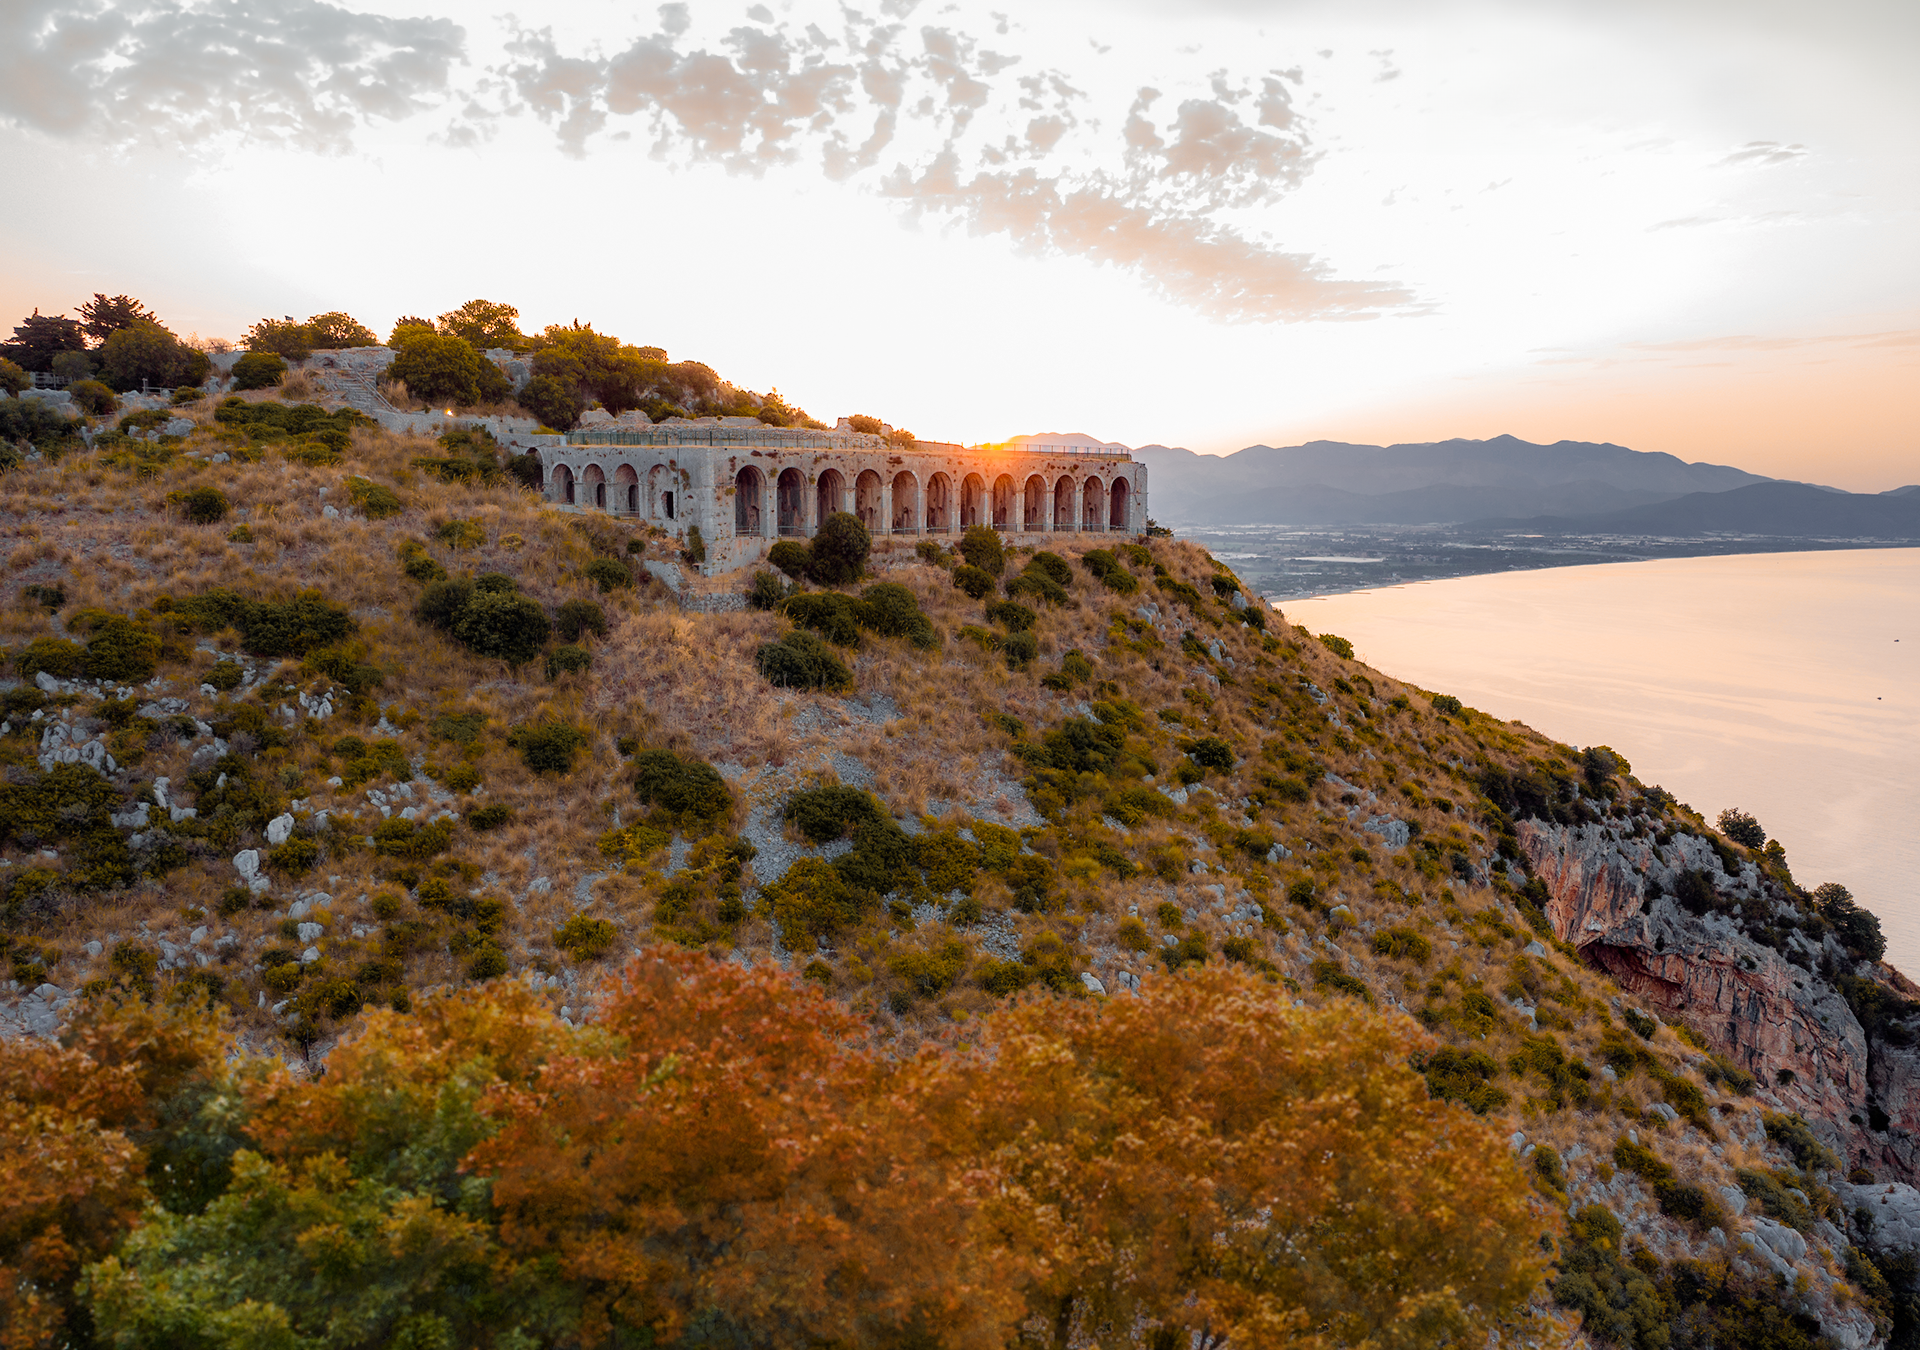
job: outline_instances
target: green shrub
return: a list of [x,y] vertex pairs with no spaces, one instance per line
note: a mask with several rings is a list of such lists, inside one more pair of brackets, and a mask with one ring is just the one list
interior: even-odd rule
[[1442,1046],[1427,1057],[1422,1069],[1431,1096],[1436,1099],[1462,1102],[1478,1116],[1506,1108],[1511,1096],[1492,1084],[1500,1070],[1492,1057],[1481,1051]]
[[477,583],[473,593],[453,618],[451,630],[453,637],[478,656],[500,659],[517,668],[537,655],[550,636],[551,626],[543,608],[531,597],[497,589],[484,589]]
[[847,883],[837,868],[818,858],[803,858],[795,862],[785,875],[764,890],[769,906],[787,945],[796,946],[802,937],[824,937],[857,924],[871,899]]
[[605,955],[612,949],[616,936],[614,925],[608,920],[592,918],[577,912],[552,933],[554,944],[577,961],[597,959]]
[[1120,594],[1131,594],[1139,591],[1139,581],[1120,561],[1112,551],[1094,548],[1081,557],[1081,564],[1109,589]]
[[1444,717],[1457,717],[1463,713],[1463,703],[1455,696],[1442,694],[1431,696],[1430,703],[1435,712]]
[[1203,768],[1227,772],[1234,766],[1235,758],[1232,748],[1226,741],[1216,737],[1202,737],[1189,742],[1185,748],[1194,763]]
[[915,553],[921,560],[930,564],[945,567],[949,561],[949,556],[943,545],[931,540],[921,540],[915,544]]
[[657,748],[644,751],[635,756],[635,792],[641,804],[655,807],[685,822],[714,822],[729,814],[733,805],[733,796],[724,779],[712,765],[696,756]]
[[458,517],[445,520],[435,527],[434,535],[437,540],[455,550],[477,548],[486,542],[486,531],[478,522]]
[[142,682],[151,678],[157,666],[161,651],[161,641],[156,635],[123,616],[107,614],[97,610],[81,610],[69,623],[75,631],[89,634],[82,671],[90,678],[120,682]]
[[683,551],[683,558],[689,565],[700,566],[706,561],[707,553],[702,532],[698,525],[690,525],[686,537],[686,545]]
[[513,819],[514,811],[510,806],[500,803],[491,803],[473,809],[466,815],[466,821],[471,828],[479,832],[489,832],[503,827]]
[[10,359],[0,358],[0,389],[11,395],[17,395],[31,386],[31,375],[22,367]]
[[577,753],[588,744],[589,736],[582,728],[563,722],[550,721],[518,728],[509,738],[509,744],[520,750],[522,759],[527,768],[538,773],[564,773],[572,771]]
[[1363,981],[1347,973],[1336,963],[1330,960],[1315,960],[1312,965],[1312,981],[1316,988],[1327,989],[1354,997],[1365,1003],[1372,1004],[1373,1000],[1371,993]]
[[105,416],[117,411],[120,405],[112,390],[104,383],[91,379],[83,379],[69,385],[67,391],[76,407],[89,416]]
[[939,637],[929,618],[920,610],[916,596],[910,589],[897,583],[878,583],[862,590],[857,617],[861,625],[882,636],[906,638],[915,648],[927,650],[939,645]]
[[603,595],[617,589],[631,588],[634,584],[632,573],[625,564],[615,559],[600,557],[588,563],[582,574],[596,585]]
[[774,573],[764,570],[758,570],[753,573],[745,598],[749,607],[756,610],[767,611],[778,609],[789,596],[789,589]]
[[178,407],[196,402],[205,397],[205,392],[203,388],[192,386],[183,386],[174,389],[171,396],[171,402],[174,407]]
[[809,841],[817,845],[824,844],[846,837],[863,825],[876,824],[889,819],[886,811],[870,793],[840,784],[831,784],[816,788],[799,791],[790,796],[783,810],[783,819],[791,821]]
[[1063,588],[1072,584],[1073,570],[1067,559],[1057,553],[1046,550],[1036,551],[1023,570],[1032,573],[1037,573],[1045,576]]
[[988,602],[985,608],[985,616],[989,621],[1000,623],[1010,631],[1021,632],[1031,629],[1036,625],[1038,616],[1032,609],[1011,601]]
[[62,639],[43,637],[32,640],[16,659],[16,670],[23,680],[31,681],[42,671],[57,678],[75,678],[81,674],[85,660],[85,650],[80,644]]
[[510,966],[503,949],[492,939],[484,939],[474,945],[466,970],[469,978],[479,981],[485,981],[506,974]]
[[1424,965],[1432,956],[1432,943],[1426,936],[1411,928],[1400,926],[1377,931],[1372,938],[1372,948],[1376,954],[1398,959],[1409,959]]
[[859,646],[861,614],[855,599],[843,594],[827,592],[794,594],[782,606],[782,612],[797,625],[817,632],[836,645],[850,648]]
[[224,659],[217,662],[205,675],[202,682],[221,692],[227,692],[238,686],[244,679],[244,669],[236,662]]
[[1786,1149],[1799,1167],[1808,1172],[1824,1170],[1839,1172],[1840,1161],[1813,1133],[1805,1121],[1797,1115],[1767,1112],[1761,1117],[1768,1139]]
[[21,593],[22,599],[30,603],[39,605],[51,612],[56,612],[67,604],[67,595],[63,585],[56,583],[51,584],[33,584],[23,587]]
[[236,391],[270,388],[279,385],[289,369],[287,363],[280,355],[262,351],[253,351],[239,358],[232,369],[233,387]]
[[1024,669],[1037,657],[1039,650],[1038,637],[1030,631],[1015,631],[1007,635],[1001,644],[1008,668],[1016,670]]
[[576,674],[588,670],[592,664],[592,654],[582,647],[570,644],[556,647],[546,655],[546,676],[551,681],[565,674]]
[[977,525],[968,527],[957,546],[957,552],[965,559],[967,564],[993,577],[1001,576],[1005,566],[1005,555],[1001,539],[997,531],[987,526]]
[[231,508],[229,500],[218,488],[203,485],[168,494],[168,500],[182,508],[183,515],[189,523],[204,525],[216,524],[225,519]]
[[953,570],[953,584],[975,600],[981,599],[995,589],[994,577],[983,570],[970,564],[965,564]]
[[819,959],[810,960],[802,973],[802,978],[830,989],[833,982],[833,975],[831,967]]
[[853,674],[824,641],[811,633],[797,629],[779,640],[761,646],[756,655],[756,665],[762,676],[777,687],[816,690],[844,690],[853,687]]
[[296,877],[305,874],[318,862],[320,849],[313,839],[302,837],[294,837],[268,851],[267,860],[269,867]]
[[576,599],[564,602],[556,613],[554,626],[557,636],[564,642],[572,643],[589,633],[603,638],[608,632],[608,624],[602,606],[590,600]]
[[1355,651],[1350,641],[1342,637],[1332,634],[1321,634],[1318,640],[1329,650],[1342,659],[1352,659]]
[[869,531],[856,516],[843,511],[831,513],[821,524],[811,544],[808,576],[818,584],[832,586],[847,585],[858,579],[864,571],[871,552],[872,540]]
[[392,489],[362,477],[353,477],[348,484],[348,501],[368,519],[384,519],[400,514],[405,508],[404,502]]
[[448,574],[445,567],[429,555],[418,541],[409,540],[400,545],[398,552],[404,574],[413,581],[425,584],[447,580]]
[[386,372],[389,380],[405,383],[411,393],[430,404],[463,406],[479,402],[483,357],[466,341],[419,328],[405,329],[398,354]]
[[1659,1025],[1654,1018],[1636,1009],[1629,1007],[1624,1010],[1623,1017],[1632,1031],[1643,1039],[1651,1040],[1657,1031]]
[[452,844],[453,822],[449,820],[437,820],[423,826],[415,821],[396,816],[379,822],[373,827],[374,850],[378,855],[413,860],[423,860],[445,851]]
[[775,543],[768,552],[768,560],[773,566],[791,578],[797,580],[807,576],[812,562],[811,550],[805,543],[784,539]]

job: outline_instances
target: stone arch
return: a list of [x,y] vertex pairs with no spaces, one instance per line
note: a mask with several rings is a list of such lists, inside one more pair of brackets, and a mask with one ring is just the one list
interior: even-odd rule
[[1109,529],[1131,532],[1131,485],[1125,477],[1116,477],[1112,485],[1109,501]]
[[1070,475],[1061,477],[1055,484],[1053,495],[1053,529],[1070,532],[1077,527],[1075,482]]
[[559,464],[554,467],[551,479],[552,500],[558,503],[574,504],[576,497],[575,479],[571,468],[565,464]]
[[868,469],[860,472],[855,481],[855,515],[873,536],[883,532],[884,524],[881,518],[883,482],[880,475],[876,470]]
[[1083,492],[1083,528],[1097,531],[1106,529],[1105,520],[1106,491],[1104,483],[1096,476],[1089,476],[1085,481]]
[[624,515],[637,515],[641,514],[640,489],[637,472],[631,465],[623,464],[616,469],[614,477],[614,487],[612,495],[616,511]]
[[778,533],[782,535],[805,535],[807,531],[807,497],[805,476],[801,469],[790,467],[781,471],[776,481],[776,496]]
[[674,473],[665,465],[655,465],[649,470],[647,491],[648,513],[651,518],[678,519],[678,505]]
[[1029,530],[1045,530],[1048,524],[1047,499],[1048,495],[1046,483],[1042,476],[1035,474],[1028,478],[1024,486],[1024,527]]
[[765,528],[763,517],[764,479],[757,466],[747,465],[740,469],[736,476],[735,489],[735,532],[737,536],[757,537],[764,534]]
[[608,497],[605,473],[598,464],[588,464],[582,472],[581,481],[583,504],[604,510],[608,503]]
[[926,488],[925,527],[928,533],[951,533],[953,520],[952,498],[953,490],[951,477],[943,472],[936,472],[929,477]]
[[911,471],[902,470],[894,476],[892,487],[893,513],[893,528],[896,533],[919,533],[923,527],[920,516],[919,488],[917,480]]
[[845,511],[845,480],[838,470],[829,468],[820,473],[816,487],[816,507],[813,524],[815,532],[831,514]]
[[964,529],[984,524],[986,515],[986,485],[980,474],[968,473],[962,481],[960,491],[960,527]]
[[1016,510],[1016,485],[1011,475],[1002,473],[993,480],[991,495],[991,524],[998,530],[1011,531],[1016,528],[1018,517]]

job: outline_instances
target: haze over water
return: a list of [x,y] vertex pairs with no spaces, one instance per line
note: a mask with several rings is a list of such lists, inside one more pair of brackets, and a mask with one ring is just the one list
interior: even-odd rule
[[1660,784],[1711,819],[1730,804],[1750,811],[1785,847],[1796,879],[1805,887],[1838,880],[1881,917],[1892,964],[1920,974],[1920,818],[1920,548],[1699,558],[1521,572],[1432,582],[1290,602],[1283,607],[1289,622],[1348,637],[1367,664],[1576,746],[1607,744],[1626,757],[1641,782]]

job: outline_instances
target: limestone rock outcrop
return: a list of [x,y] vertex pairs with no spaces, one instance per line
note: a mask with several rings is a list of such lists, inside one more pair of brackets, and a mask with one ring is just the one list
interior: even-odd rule
[[1524,819],[1515,826],[1519,841],[1548,895],[1544,910],[1556,934],[1664,1019],[1683,1022],[1708,1039],[1714,1049],[1759,1080],[1754,1094],[1773,1108],[1801,1114],[1850,1165],[1864,1165],[1883,1175],[1914,1179],[1920,1130],[1920,1051],[1872,1043],[1841,992],[1820,973],[1822,963],[1894,986],[1907,983],[1885,966],[1854,965],[1829,935],[1819,946],[1797,931],[1787,943],[1794,960],[1749,936],[1733,914],[1691,914],[1675,900],[1680,876],[1692,869],[1709,873],[1722,896],[1741,904],[1769,904],[1768,882],[1750,862],[1730,876],[1705,840],[1680,834],[1664,846],[1608,824],[1564,825]]

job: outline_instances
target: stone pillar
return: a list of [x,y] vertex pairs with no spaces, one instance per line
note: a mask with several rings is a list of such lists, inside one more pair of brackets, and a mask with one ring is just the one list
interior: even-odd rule
[[893,486],[892,477],[882,474],[880,484],[879,518],[882,524],[884,533],[890,536],[893,532]]

